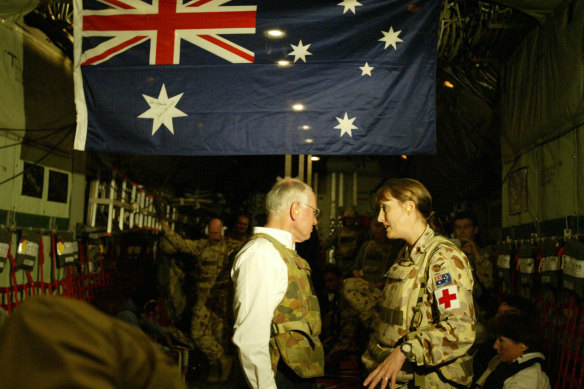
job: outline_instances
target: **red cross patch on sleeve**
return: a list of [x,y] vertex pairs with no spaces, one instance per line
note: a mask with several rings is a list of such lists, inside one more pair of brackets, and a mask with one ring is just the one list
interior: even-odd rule
[[456,285],[452,285],[439,289],[434,292],[438,307],[441,313],[448,311],[453,309],[460,308],[460,303],[458,293],[458,289]]

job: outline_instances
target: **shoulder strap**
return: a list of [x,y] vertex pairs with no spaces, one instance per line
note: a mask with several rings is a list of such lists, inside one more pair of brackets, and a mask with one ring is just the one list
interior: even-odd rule
[[248,241],[261,238],[265,239],[273,245],[275,249],[279,252],[283,259],[285,260],[291,257],[295,256],[295,251],[285,246],[277,239],[270,235],[266,234],[259,232],[261,233],[254,234],[250,237]]
[[498,389],[503,388],[503,385],[506,379],[516,374],[520,371],[533,365],[538,362],[543,368],[545,361],[541,358],[533,358],[520,364],[516,362],[512,363],[500,363],[497,367],[487,378],[483,387],[485,389]]

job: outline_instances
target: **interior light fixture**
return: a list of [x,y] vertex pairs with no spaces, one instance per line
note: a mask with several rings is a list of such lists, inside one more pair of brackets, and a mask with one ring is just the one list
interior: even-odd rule
[[286,66],[290,65],[290,61],[288,60],[278,60],[277,62],[278,66]]
[[443,85],[446,87],[451,89],[455,87],[454,86],[450,81],[446,80],[447,81],[444,81]]
[[310,144],[314,142],[315,141],[311,138],[306,138],[304,142]]
[[292,104],[292,109],[295,111],[303,111],[305,108],[303,104],[297,103],[293,105]]
[[320,159],[320,157],[316,156],[312,156],[311,159],[313,161],[319,161]]
[[404,154],[400,156],[402,158],[400,159],[407,160],[408,159],[407,155]]
[[304,124],[306,125],[301,125],[299,128],[302,130],[310,130],[311,128],[311,126],[309,125]]
[[283,31],[278,29],[272,29],[266,31],[266,35],[271,38],[280,38],[284,36],[285,35]]

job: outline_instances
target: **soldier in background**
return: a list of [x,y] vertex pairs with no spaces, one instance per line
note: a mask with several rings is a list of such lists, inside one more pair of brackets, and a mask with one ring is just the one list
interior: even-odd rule
[[166,238],[174,250],[193,255],[198,264],[197,268],[199,272],[195,277],[196,281],[196,301],[192,309],[191,335],[196,345],[205,355],[209,363],[209,373],[207,379],[208,383],[225,382],[230,374],[233,357],[229,352],[230,323],[228,323],[229,312],[228,305],[228,290],[229,284],[225,279],[225,275],[231,265],[229,261],[229,254],[237,247],[240,242],[223,238],[223,223],[219,218],[214,218],[209,221],[207,228],[208,238],[193,240],[186,239],[170,229],[166,223],[161,223]]
[[420,182],[412,179],[402,178],[389,180],[377,191],[376,198],[380,208],[378,220],[384,224],[389,239],[403,239],[406,243],[396,262],[386,274],[386,281],[380,306],[377,328],[362,359],[366,367],[371,371],[363,384],[371,389],[381,383],[381,389],[388,387],[395,388],[396,382],[407,383],[408,387],[433,388],[456,388],[470,385],[472,380],[472,357],[467,354],[475,339],[475,317],[472,298],[473,280],[469,262],[463,252],[447,239],[436,234],[440,224],[433,211],[431,195]]
[[242,242],[248,239],[249,235],[250,220],[250,216],[246,214],[240,214],[237,218],[234,228],[227,230],[227,237],[234,240],[237,240]]
[[383,288],[384,275],[393,263],[403,242],[399,240],[390,241],[387,237],[383,223],[375,221],[371,226],[372,239],[364,243],[359,250],[356,259],[353,271],[353,276],[357,278],[362,278],[379,288]]
[[494,314],[497,307],[496,303],[497,299],[494,295],[494,281],[493,276],[495,264],[495,254],[492,247],[481,248],[477,239],[479,231],[475,216],[469,212],[458,212],[453,219],[453,229],[454,237],[460,241],[460,248],[467,256],[471,265],[475,282],[475,287],[473,290],[473,295],[477,311],[477,318],[481,324],[485,324],[486,320]]
[[333,264],[328,264],[324,269],[324,281],[326,290],[329,296],[329,302],[327,311],[323,313],[323,327],[322,336],[325,353],[325,368],[328,373],[333,373],[339,370],[341,360],[349,358],[351,354],[356,355],[361,355],[365,348],[367,336],[364,326],[359,321],[359,312],[353,308],[345,296],[344,289],[344,281],[341,272],[337,265]]
[[352,272],[355,261],[358,251],[363,243],[367,240],[367,232],[361,228],[357,226],[356,222],[357,218],[356,208],[350,207],[343,212],[342,219],[343,223],[342,227],[335,230],[332,234],[328,236],[321,248],[326,250],[334,248],[334,258],[335,262],[340,268],[343,275],[350,277]]

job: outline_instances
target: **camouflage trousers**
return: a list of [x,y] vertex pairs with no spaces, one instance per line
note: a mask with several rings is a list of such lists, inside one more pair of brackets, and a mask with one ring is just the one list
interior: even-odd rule
[[204,353],[211,364],[216,363],[226,354],[226,348],[224,344],[224,340],[225,320],[215,313],[211,311],[203,304],[197,304],[193,309],[193,316],[191,326],[191,333],[193,340],[199,349]]

